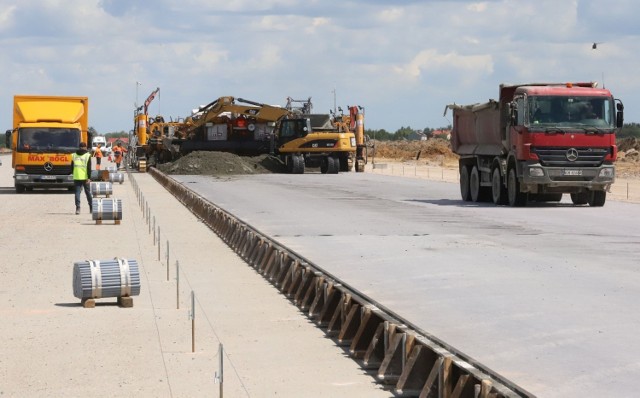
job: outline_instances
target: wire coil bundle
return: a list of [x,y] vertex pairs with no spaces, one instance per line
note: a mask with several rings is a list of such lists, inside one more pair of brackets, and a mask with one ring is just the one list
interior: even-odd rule
[[74,263],[73,276],[73,289],[75,297],[81,299],[105,298],[110,297],[125,297],[136,296],[140,294],[140,276],[137,261],[129,259],[116,258],[109,260],[91,260]]
[[113,220],[115,221],[122,220],[122,200],[113,198],[93,198],[92,203],[92,220]]
[[124,175],[123,173],[115,172],[110,172],[109,175],[109,181],[113,183],[118,182],[121,184],[123,183],[124,179]]
[[110,182],[91,182],[90,184],[91,192],[92,196],[108,196],[112,194],[113,192],[113,184]]

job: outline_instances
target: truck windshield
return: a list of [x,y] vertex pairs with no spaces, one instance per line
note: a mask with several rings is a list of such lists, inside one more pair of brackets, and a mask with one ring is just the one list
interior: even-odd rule
[[80,141],[80,130],[69,128],[48,128],[30,127],[28,128],[23,128],[19,130],[18,145],[17,151],[22,152],[55,152],[72,153],[78,149]]
[[577,127],[581,128],[592,127],[609,129],[607,128],[613,128],[614,114],[611,98],[603,97],[587,97],[577,96],[573,97],[563,96],[530,96],[528,99],[528,121],[529,126],[551,127]]

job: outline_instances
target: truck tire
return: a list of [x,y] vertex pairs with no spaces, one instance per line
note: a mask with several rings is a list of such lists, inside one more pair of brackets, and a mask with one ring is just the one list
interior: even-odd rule
[[570,196],[573,204],[576,205],[584,205],[588,203],[588,198],[589,194],[586,192],[583,192],[579,193],[571,193]]
[[590,195],[588,195],[588,202],[589,206],[596,207],[603,207],[606,201],[606,191],[592,191]]
[[329,158],[327,157],[323,157],[321,160],[320,170],[322,174],[326,174],[327,173],[329,169],[329,164],[328,166],[329,160]]
[[526,205],[527,199],[527,194],[520,192],[520,184],[514,167],[511,167],[508,172],[508,182],[507,186],[508,198],[509,205],[512,207],[521,207]]
[[292,171],[290,171],[294,174],[304,174],[305,168],[305,163],[303,155],[292,155]]
[[355,165],[355,171],[358,172],[364,172],[365,170],[365,161],[362,159],[357,159]]
[[328,174],[338,174],[340,169],[340,163],[339,159],[331,156],[328,156]]
[[463,201],[471,201],[470,187],[469,182],[469,170],[468,166],[464,165],[460,165],[460,187],[461,197]]
[[25,186],[16,183],[15,185],[15,189],[16,193],[24,193],[25,191]]
[[349,159],[348,155],[344,156],[341,156],[339,159],[340,167],[340,171],[345,172],[349,172],[351,169],[352,165],[349,164]]
[[504,205],[508,203],[507,194],[507,190],[505,186],[502,182],[502,177],[500,172],[500,168],[497,167],[492,170],[492,200],[494,204],[499,205]]
[[481,193],[480,176],[478,168],[474,165],[472,168],[469,179],[469,186],[471,198],[472,201],[475,202],[481,201]]

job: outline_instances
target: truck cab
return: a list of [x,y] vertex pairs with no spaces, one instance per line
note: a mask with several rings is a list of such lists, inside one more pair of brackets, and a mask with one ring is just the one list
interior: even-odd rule
[[88,142],[88,97],[37,96],[29,95],[15,95],[14,99],[13,118],[13,129],[6,132],[6,139],[12,150],[12,166],[14,170],[14,182],[16,192],[20,193],[35,187],[52,188],[62,187],[72,189],[74,184],[71,164],[72,154],[78,149],[80,142]]

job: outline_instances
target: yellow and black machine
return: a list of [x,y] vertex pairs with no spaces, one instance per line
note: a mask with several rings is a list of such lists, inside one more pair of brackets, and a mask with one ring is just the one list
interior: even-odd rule
[[148,108],[150,104],[159,92],[159,87],[148,96],[143,105],[137,108],[134,115],[134,129],[129,140],[130,165],[140,171],[145,171],[149,167],[154,166],[158,163],[162,163],[170,161],[178,157],[175,148],[170,143],[175,139],[179,141],[184,137],[184,131],[188,126],[187,122],[180,120],[175,121],[173,120],[165,121],[164,117],[160,115],[153,117],[148,115]]
[[269,153],[279,157],[291,173],[304,173],[306,167],[320,167],[321,173],[334,173],[351,170],[355,161],[357,171],[364,171],[364,164],[359,168],[355,123],[337,123],[330,115],[312,114],[310,98],[304,107],[293,109],[290,98],[286,107],[275,106],[230,96],[221,97],[193,111],[191,116],[177,122],[166,122],[159,117],[149,118],[146,114],[147,105],[153,98],[154,92],[145,103],[144,111],[136,114],[136,136],[140,145],[137,163],[146,167],[172,160],[182,155],[195,151],[224,151],[244,155],[256,155]]

